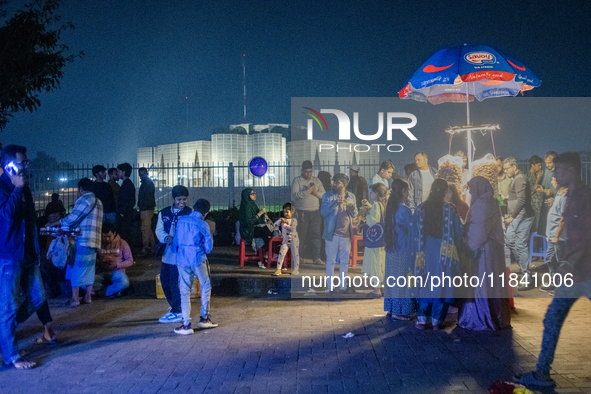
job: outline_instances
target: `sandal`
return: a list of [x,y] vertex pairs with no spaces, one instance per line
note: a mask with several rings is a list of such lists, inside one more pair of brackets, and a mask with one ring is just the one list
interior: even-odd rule
[[63,304],[64,307],[75,308],[79,306],[80,306],[80,301],[77,301],[75,302],[71,300],[68,300],[67,302]]
[[40,336],[42,337],[36,339],[35,342],[37,344],[51,345],[55,345],[59,343],[55,337],[51,339],[50,340],[46,339],[44,335]]
[[530,371],[522,374],[513,376],[513,381],[527,386],[531,385],[535,386],[546,387],[554,387],[556,384],[554,380],[550,378],[546,379],[539,379],[534,371]]
[[13,368],[23,370],[28,369],[32,369],[36,367],[36,363],[34,362],[29,361],[26,359],[22,357],[18,357],[16,360],[10,363],[3,363],[4,367],[7,368]]

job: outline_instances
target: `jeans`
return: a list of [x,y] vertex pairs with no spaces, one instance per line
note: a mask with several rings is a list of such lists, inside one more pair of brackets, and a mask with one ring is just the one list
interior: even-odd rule
[[171,308],[171,313],[181,313],[181,306],[179,288],[179,272],[176,265],[162,263],[160,276],[162,288],[166,298]]
[[[19,261],[4,259],[0,259],[0,346],[4,359],[4,363],[13,363],[18,359],[19,355],[15,336],[17,323],[24,321],[43,305],[45,299],[44,290],[38,263],[34,262]],[[21,291],[24,298],[25,299],[21,299]]]
[[530,217],[526,218],[514,218],[507,228],[505,235],[505,243],[517,259],[522,274],[529,274],[529,258],[528,243],[530,235],[530,230],[534,221],[535,217]]
[[154,209],[150,210],[140,211],[141,224],[142,244],[143,245],[142,250],[143,253],[152,253],[155,241],[152,229],[152,219],[154,215]]
[[339,269],[340,289],[346,289],[346,280],[348,272],[349,258],[351,246],[351,239],[335,236],[334,235],[332,241],[326,241],[326,253],[327,257],[326,266],[326,272],[328,288],[329,292],[333,290],[332,278],[334,275],[334,267],[337,261],[339,261]]
[[566,244],[565,246],[565,241],[560,241],[555,245],[550,242],[550,238],[547,241],[547,248],[546,259],[550,275],[552,275],[557,272],[559,267],[560,263],[564,261],[564,255]]
[[200,283],[201,301],[201,305],[200,316],[206,319],[209,317],[210,308],[211,286],[209,268],[209,264],[207,260],[196,266],[178,266],[179,276],[179,280],[178,285],[180,290],[183,324],[188,325],[191,320],[191,304],[190,295],[194,277],[196,275]]
[[[120,271],[115,271],[111,272],[103,272],[96,274],[95,279],[94,290],[103,294],[108,297],[112,295],[116,294],[128,288],[130,283],[128,277],[124,272]],[[104,291],[104,286],[105,282],[111,284],[107,286],[106,290]]]
[[555,292],[555,296],[548,308],[544,320],[544,329],[541,349],[536,368],[537,372],[544,376],[549,376],[550,368],[553,361],[561,329],[568,314],[574,303],[581,297],[586,297],[591,299],[591,280],[587,280],[579,283],[574,283],[572,287],[561,286],[556,288]]
[[297,230],[299,237],[300,235],[301,255],[302,258],[309,258],[315,261],[315,260],[320,259],[321,233],[321,229],[322,217],[319,210],[314,211],[301,211],[297,212],[298,225]]

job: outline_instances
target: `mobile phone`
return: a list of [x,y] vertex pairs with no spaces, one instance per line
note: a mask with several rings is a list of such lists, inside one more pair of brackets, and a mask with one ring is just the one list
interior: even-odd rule
[[10,161],[4,168],[4,169],[9,175],[11,177],[18,175],[19,175],[20,171],[19,167],[17,165],[14,161]]
[[310,183],[309,186],[310,187],[314,186],[314,183]]

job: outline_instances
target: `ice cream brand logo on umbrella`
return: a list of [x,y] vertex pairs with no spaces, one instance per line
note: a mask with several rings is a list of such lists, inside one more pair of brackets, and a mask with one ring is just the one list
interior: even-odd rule
[[494,55],[490,53],[486,52],[470,52],[465,55],[464,58],[467,62],[474,64],[493,64],[497,61]]

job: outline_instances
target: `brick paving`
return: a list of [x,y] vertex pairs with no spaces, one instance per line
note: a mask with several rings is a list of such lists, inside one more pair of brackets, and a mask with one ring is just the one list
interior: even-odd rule
[[[513,329],[498,333],[466,331],[453,326],[442,332],[417,331],[410,322],[392,322],[386,319],[381,300],[292,300],[280,295],[263,297],[213,297],[212,309],[213,320],[221,325],[216,329],[196,331],[192,336],[181,336],[173,333],[174,324],[159,324],[156,319],[166,311],[166,301],[139,297],[127,297],[115,300],[99,300],[75,309],[59,307],[65,299],[51,299],[50,306],[62,344],[55,346],[36,345],[31,341],[42,332],[35,315],[18,328],[19,345],[29,357],[41,363],[38,368],[28,371],[0,369],[0,393],[7,393],[251,393],[422,393],[485,393],[488,385],[496,379],[510,379],[512,373],[534,368],[541,341],[542,321],[549,299],[516,298],[516,311],[513,315]],[[591,344],[589,340],[590,306],[587,300],[579,300],[568,318],[559,343],[553,374],[558,387],[548,393],[591,393]],[[351,331],[355,336],[348,339],[342,337]],[[198,300],[194,301],[194,312],[198,312]]]

